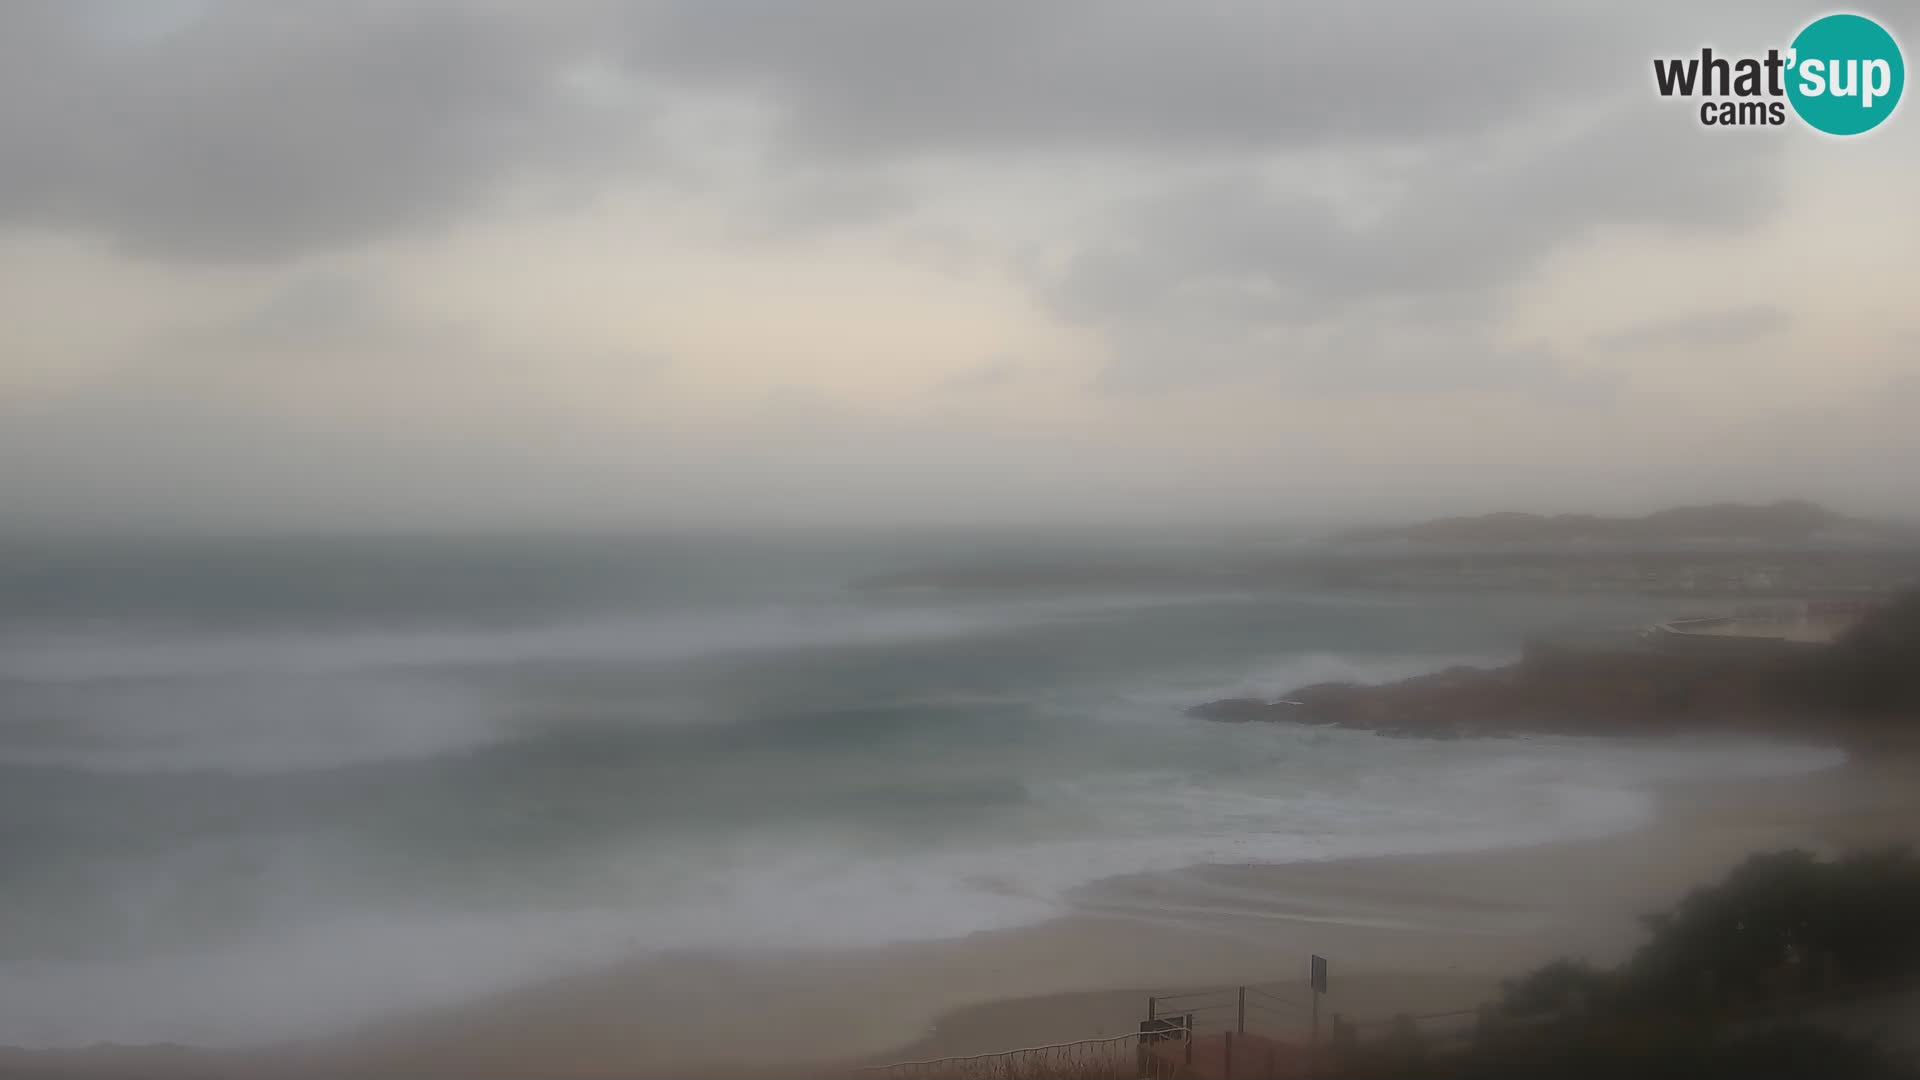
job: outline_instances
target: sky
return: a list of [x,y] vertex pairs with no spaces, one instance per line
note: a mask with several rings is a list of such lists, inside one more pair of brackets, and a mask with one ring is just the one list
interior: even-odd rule
[[[0,4],[0,527],[371,529],[1332,520],[1512,509],[1635,512],[1678,501],[1806,497],[1865,514],[1920,516],[1920,274],[1920,119],[1910,102],[1871,135],[1839,140],[1798,125],[1713,131],[1653,89],[1653,58],[1782,48],[1823,6],[1779,2],[1538,4],[1388,0],[1311,4],[1093,0],[336,3],[12,0]],[[1863,7],[1908,44],[1920,38],[1911,8]]]

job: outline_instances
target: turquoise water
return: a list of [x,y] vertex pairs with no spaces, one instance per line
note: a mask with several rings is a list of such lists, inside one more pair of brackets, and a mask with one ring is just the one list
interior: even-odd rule
[[[1540,739],[1428,743],[1286,727],[1210,725],[1181,715],[1185,704],[1231,694],[1275,694],[1323,678],[1388,679],[1461,662],[1501,663],[1534,631],[1634,626],[1666,611],[1647,599],[1333,593],[1309,589],[869,593],[847,582],[920,564],[1074,559],[1099,553],[1080,538],[705,537],[647,539],[292,541],[13,545],[0,555],[0,1043],[40,1045],[167,1040],[218,1043],[308,1034],[651,951],[685,947],[834,946],[953,936],[1039,920],[1072,908],[1074,889],[1104,876],[1215,861],[1271,861],[1499,846],[1630,828],[1646,819],[1653,780],[1812,768],[1833,756],[1780,747]],[[1146,549],[1146,558],[1206,561],[1259,554],[1219,547]]]

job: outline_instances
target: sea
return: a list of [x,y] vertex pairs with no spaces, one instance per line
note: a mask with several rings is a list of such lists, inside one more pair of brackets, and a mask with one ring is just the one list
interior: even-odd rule
[[953,937],[1033,923],[1071,911],[1080,888],[1105,877],[1193,866],[1487,849],[1614,833],[1647,824],[1659,782],[1792,773],[1836,764],[1837,751],[1760,742],[1519,738],[1429,741],[1288,725],[1211,723],[1183,713],[1198,701],[1514,660],[1529,635],[1626,630],[1671,612],[1671,602],[1635,596],[1335,591],[1298,583],[1047,584],[1040,574],[1016,589],[862,588],[859,580],[924,566],[1069,565],[1096,558],[1208,565],[1260,557],[1260,540],[1116,540],[1098,535],[834,534],[29,539],[0,544],[0,1044],[39,1047],[160,1042],[231,1046],[313,1036],[671,950],[840,948]]

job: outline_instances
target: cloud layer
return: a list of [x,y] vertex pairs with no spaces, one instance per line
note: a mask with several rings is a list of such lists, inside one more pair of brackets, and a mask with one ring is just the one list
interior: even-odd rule
[[[608,490],[628,492],[638,517],[754,517],[807,489],[830,514],[892,516],[930,492],[1017,517],[1058,484],[1085,514],[1132,512],[1144,498],[1211,507],[1349,489],[1479,503],[1573,498],[1551,472],[1613,477],[1644,500],[1765,470],[1737,437],[1680,473],[1654,466],[1707,428],[1737,433],[1790,409],[1865,407],[1903,369],[1916,329],[1902,304],[1912,268],[1884,253],[1920,233],[1902,182],[1917,161],[1909,123],[1845,146],[1787,129],[1706,133],[1686,106],[1652,94],[1648,61],[1714,43],[1764,49],[1811,14],[1793,5],[1461,4],[969,3],[445,3],[282,5],[193,0],[153,4],[27,0],[0,6],[0,270],[23,285],[0,299],[1,478],[45,516],[153,517],[157,481],[184,491],[172,504],[220,519],[356,520],[411,506],[467,520],[605,516]],[[1893,502],[1898,469],[1862,478],[1857,447],[1804,436],[1795,483]],[[451,477],[494,470],[525,496]],[[1501,461],[1540,471],[1519,490]]]

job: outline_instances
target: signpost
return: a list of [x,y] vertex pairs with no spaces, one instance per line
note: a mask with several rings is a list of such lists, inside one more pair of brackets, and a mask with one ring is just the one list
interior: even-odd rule
[[1144,1076],[1149,1074],[1150,1058],[1152,1054],[1151,1044],[1168,1041],[1179,1040],[1183,1042],[1185,1063],[1191,1065],[1193,1018],[1191,1013],[1161,1018],[1151,1015],[1156,1011],[1157,999],[1149,998],[1150,1018],[1140,1023],[1137,1055],[1140,1074]]
[[1310,964],[1311,1018],[1311,1042],[1317,1045],[1318,1019],[1320,997],[1327,992],[1328,978],[1328,963],[1325,957],[1312,954]]

